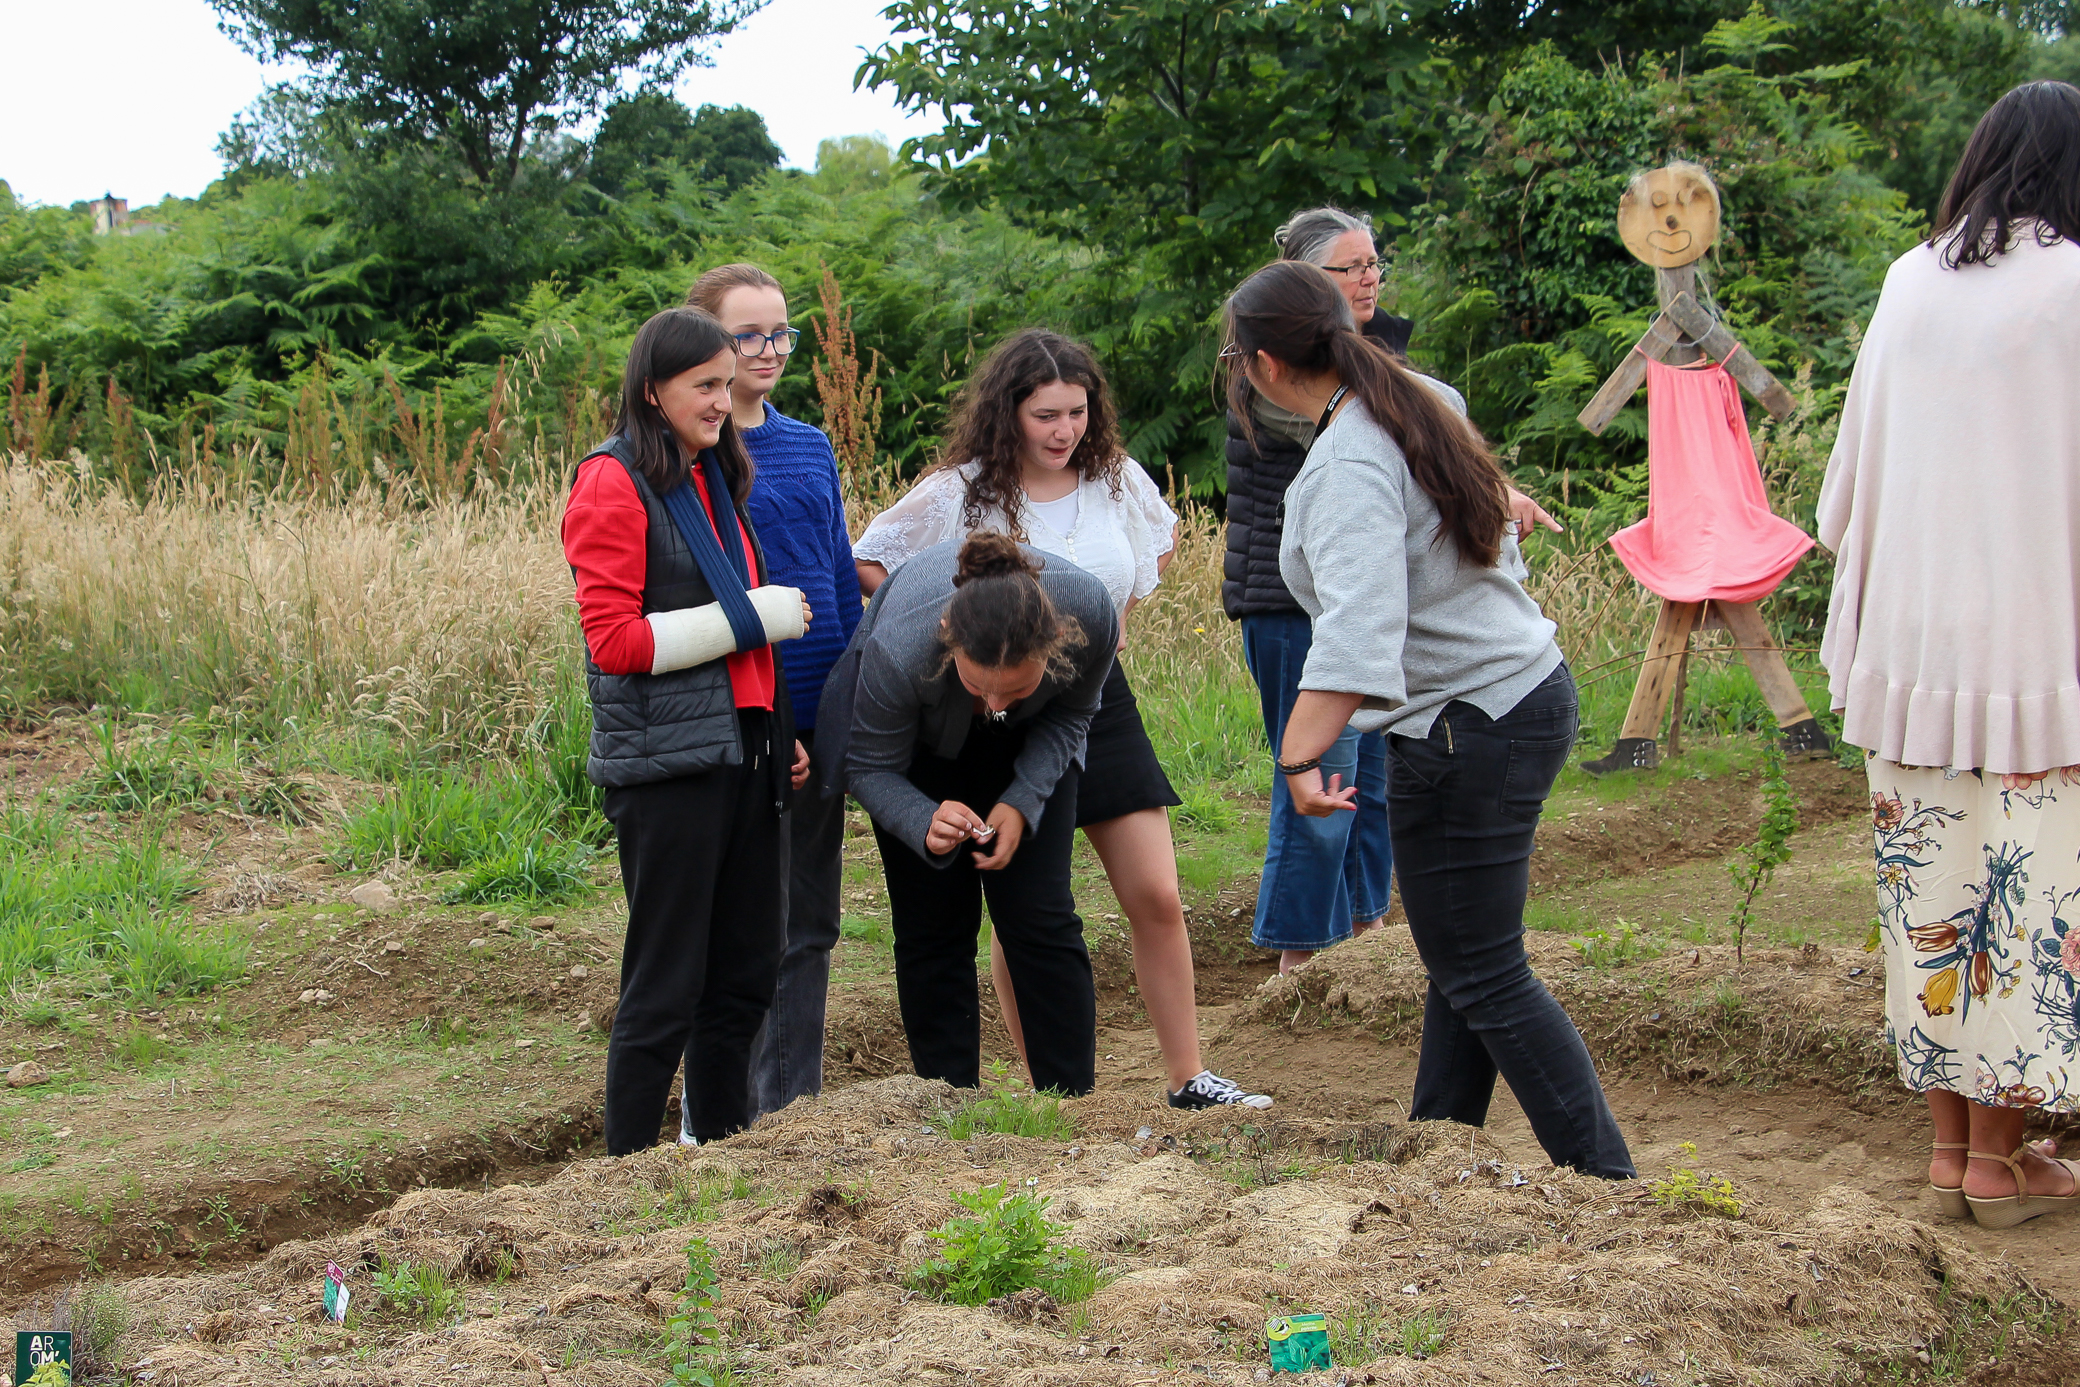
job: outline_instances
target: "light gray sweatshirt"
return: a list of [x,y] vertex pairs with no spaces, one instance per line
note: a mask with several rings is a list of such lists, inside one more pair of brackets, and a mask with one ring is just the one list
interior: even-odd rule
[[[1302,689],[1363,695],[1351,726],[1425,738],[1441,708],[1462,699],[1495,719],[1509,711],[1563,661],[1553,637],[1557,629],[1522,588],[1527,571],[1514,535],[1504,535],[1498,567],[1482,568],[1462,558],[1450,537],[1439,539],[1440,512],[1410,473],[1399,445],[1355,400],[1320,433],[1286,494],[1280,573],[1313,624],[1312,644],[1299,685]],[[1457,392],[1435,379],[1419,377],[1463,416],[1466,407]]]

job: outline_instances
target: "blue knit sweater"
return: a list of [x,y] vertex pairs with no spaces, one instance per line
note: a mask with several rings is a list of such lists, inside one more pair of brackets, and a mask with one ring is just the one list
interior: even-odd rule
[[801,588],[811,605],[812,621],[807,634],[783,647],[783,662],[797,727],[812,728],[826,679],[861,619],[862,600],[848,532],[837,464],[828,438],[817,428],[786,417],[768,404],[766,423],[740,434],[755,464],[755,481],[747,503],[774,584]]

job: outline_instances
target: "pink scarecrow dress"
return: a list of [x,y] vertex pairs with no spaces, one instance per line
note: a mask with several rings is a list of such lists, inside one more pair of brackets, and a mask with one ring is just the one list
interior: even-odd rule
[[1650,359],[1647,363],[1649,414],[1649,500],[1646,518],[1612,536],[1610,542],[1631,574],[1647,589],[1672,602],[1753,602],[1772,592],[1814,540],[1770,510],[1750,439],[1737,385],[1720,365],[1678,369]]

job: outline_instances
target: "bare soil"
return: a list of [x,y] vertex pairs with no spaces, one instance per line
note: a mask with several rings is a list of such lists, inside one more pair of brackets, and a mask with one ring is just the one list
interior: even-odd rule
[[[183,848],[208,864],[212,913],[253,929],[257,964],[247,984],[158,1012],[75,1008],[42,1028],[0,1018],[0,1055],[53,1065],[52,1086],[0,1093],[0,1284],[25,1327],[62,1281],[112,1275],[129,1326],[107,1356],[141,1382],[651,1382],[687,1235],[701,1230],[721,1253],[728,1321],[745,1366],[798,1382],[1254,1380],[1266,1307],[1364,1310],[1389,1324],[1435,1306],[1452,1328],[1437,1358],[1382,1357],[1363,1368],[1378,1381],[1822,1382],[1894,1373],[2015,1384],[2080,1384],[2074,1341],[2029,1288],[2080,1304],[2080,1253],[2054,1221],[1995,1236],[1941,1220],[1924,1186],[1926,1119],[1898,1090],[1877,1033],[1881,980],[1857,941],[1870,909],[1862,775],[1811,762],[1791,768],[1807,825],[1740,963],[1723,943],[1725,855],[1753,835],[1760,803],[1751,782],[1672,774],[1558,797],[1541,832],[1534,897],[1555,930],[1638,924],[1650,946],[1621,966],[1587,968],[1565,932],[1532,936],[1534,960],[1585,1031],[1644,1175],[1690,1164],[1733,1181],[1744,1217],[1712,1218],[1550,1171],[1505,1088],[1484,1132],[1405,1126],[1423,978],[1395,927],[1328,952],[1287,980],[1246,940],[1254,879],[1239,873],[1191,896],[1208,1063],[1279,1099],[1262,1117],[1180,1116],[1158,1102],[1161,1071],[1108,895],[1086,890],[1101,1006],[1099,1093],[1072,1105],[1079,1136],[1052,1144],[992,1136],[964,1146],[923,1131],[956,1095],[897,1075],[907,1067],[883,941],[847,937],[834,975],[827,1095],[703,1152],[597,1161],[599,1077],[619,955],[615,891],[549,916],[438,907],[428,881],[396,872],[397,912],[354,911],[317,833],[211,811],[182,823]],[[902,1290],[954,1188],[1008,1178],[1055,1199],[1054,1212],[1122,1278],[1083,1307],[959,1309]],[[431,1258],[465,1283],[462,1325],[432,1332],[380,1315],[345,1331],[316,1321],[314,1278],[329,1258],[366,1275],[384,1258]],[[3,747],[23,783],[62,783],[85,758],[51,739]],[[878,923],[871,838],[850,838],[847,918]],[[1955,1331],[1973,1297],[2020,1317],[2021,1329]],[[692,1223],[688,1190],[749,1188]],[[984,1052],[1009,1060],[1008,1039],[989,1014]]]

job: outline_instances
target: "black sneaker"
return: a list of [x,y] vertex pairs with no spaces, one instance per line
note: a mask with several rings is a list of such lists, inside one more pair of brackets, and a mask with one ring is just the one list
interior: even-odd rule
[[1651,770],[1658,766],[1660,759],[1656,740],[1652,738],[1621,738],[1609,754],[1601,758],[1580,763],[1582,769],[1591,775],[1600,776],[1618,772],[1637,770]]
[[1248,1093],[1234,1083],[1208,1070],[1203,1070],[1182,1088],[1167,1095],[1170,1106],[1180,1109],[1202,1109],[1225,1105],[1239,1105],[1259,1109],[1269,1108],[1274,1102],[1270,1095]]

